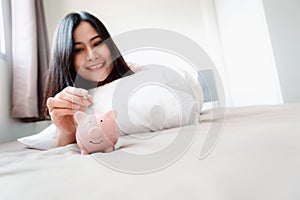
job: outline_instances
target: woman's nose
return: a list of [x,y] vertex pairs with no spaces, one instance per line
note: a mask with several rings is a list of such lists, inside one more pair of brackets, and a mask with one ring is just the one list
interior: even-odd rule
[[88,52],[87,59],[88,61],[92,61],[98,59],[98,56],[93,49],[89,49]]

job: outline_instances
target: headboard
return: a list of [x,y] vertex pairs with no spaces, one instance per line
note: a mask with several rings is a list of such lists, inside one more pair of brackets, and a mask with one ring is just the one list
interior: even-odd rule
[[213,71],[209,69],[205,70],[202,70],[198,71],[198,79],[202,87],[204,99],[204,102],[207,102],[218,101],[218,94],[215,80]]

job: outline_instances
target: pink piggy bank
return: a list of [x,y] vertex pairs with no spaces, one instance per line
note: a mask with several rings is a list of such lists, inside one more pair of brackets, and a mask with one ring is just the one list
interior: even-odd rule
[[114,146],[119,138],[119,130],[115,122],[115,117],[116,113],[111,110],[104,114],[87,114],[83,112],[79,111],[75,113],[74,118],[77,123],[76,136],[76,140],[78,145],[81,150],[81,154],[87,154],[97,152],[106,152],[104,153],[110,152],[114,150]]

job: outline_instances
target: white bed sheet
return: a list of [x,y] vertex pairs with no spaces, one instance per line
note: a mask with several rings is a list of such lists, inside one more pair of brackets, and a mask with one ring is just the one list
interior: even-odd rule
[[[168,199],[177,200],[186,199],[227,200],[244,199],[300,200],[300,104],[290,104],[288,105],[266,106],[257,106],[226,109],[225,121],[220,139],[211,153],[203,159],[199,159],[200,150],[207,131],[217,120],[209,118],[211,111],[205,111],[202,115],[202,120],[198,128],[197,136],[188,150],[173,164],[160,170],[151,173],[137,174],[124,173],[105,166],[95,159],[95,155],[80,155],[77,145],[73,144],[65,147],[56,148],[45,151],[28,149],[18,141],[0,145],[0,199],[42,199],[46,200],[61,199],[81,200],[86,199],[126,199],[153,200]],[[116,156],[123,151],[139,154],[153,152],[163,148],[174,139],[177,129],[168,129],[149,140],[139,140],[128,138],[123,138],[122,148],[112,154]],[[195,125],[184,127],[184,134],[189,134],[195,129]]]

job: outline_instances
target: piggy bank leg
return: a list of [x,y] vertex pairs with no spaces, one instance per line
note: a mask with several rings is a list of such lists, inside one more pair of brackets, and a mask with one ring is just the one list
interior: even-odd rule
[[84,155],[88,155],[89,153],[87,150],[81,149],[81,154]]
[[109,153],[113,151],[114,151],[114,147],[111,147],[107,149],[103,152],[105,153]]

